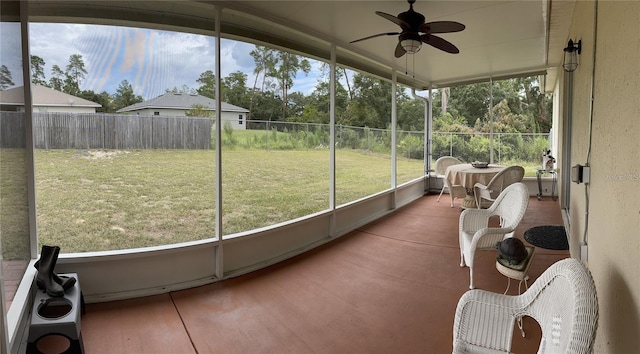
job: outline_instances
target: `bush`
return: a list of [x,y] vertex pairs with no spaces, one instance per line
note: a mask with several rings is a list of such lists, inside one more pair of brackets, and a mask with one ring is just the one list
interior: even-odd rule
[[232,125],[231,122],[227,121],[223,124],[224,136],[222,143],[222,144],[226,146],[234,147],[236,146],[238,142],[236,138],[233,135],[234,130]]
[[337,135],[337,146],[341,148],[346,148],[357,149],[362,148],[366,149],[366,145],[362,147],[361,143],[360,134],[353,129],[343,127],[339,127]]
[[422,159],[424,156],[424,147],[423,140],[420,136],[409,134],[402,137],[398,145],[398,155],[411,159]]
[[528,161],[540,161],[542,164],[542,158],[543,152],[549,148],[549,142],[546,137],[536,136],[530,144],[526,144],[524,148],[524,154],[525,154],[523,158]]

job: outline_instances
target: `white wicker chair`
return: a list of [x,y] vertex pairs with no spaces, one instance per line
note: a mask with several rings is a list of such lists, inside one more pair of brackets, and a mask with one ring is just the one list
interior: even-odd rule
[[466,189],[459,185],[451,185],[445,177],[446,169],[450,166],[463,163],[455,157],[448,156],[444,156],[436,160],[435,167],[436,178],[437,177],[443,180],[443,186],[437,201],[439,201],[445,189],[449,191],[451,202],[451,207],[454,207],[453,203],[455,198],[462,198],[466,197]]
[[[522,219],[528,206],[529,196],[527,187],[522,183],[514,183],[506,188],[496,199],[494,203],[487,209],[467,209],[462,212],[459,219],[459,240],[461,260],[460,267],[468,266],[470,275],[470,288],[474,289],[473,278],[473,269],[475,250],[480,249],[485,250],[490,249],[494,249],[497,242],[509,237],[513,237],[515,229]],[[500,227],[488,227],[489,219],[493,216],[500,216]]]
[[482,290],[471,290],[466,292],[458,302],[453,329],[453,353],[510,353],[515,321],[519,316],[530,316],[537,321],[541,328],[542,337],[537,353],[592,353],[598,321],[598,305],[596,289],[590,272],[579,260],[568,258],[557,262],[547,269],[523,295],[513,296],[494,293]]
[[[494,176],[486,186],[480,183],[476,183],[474,186],[474,193],[477,207],[479,208],[486,207],[492,203],[496,198],[505,188],[514,183],[521,182],[523,179],[525,171],[522,166],[509,166]],[[483,203],[484,200],[489,201]]]

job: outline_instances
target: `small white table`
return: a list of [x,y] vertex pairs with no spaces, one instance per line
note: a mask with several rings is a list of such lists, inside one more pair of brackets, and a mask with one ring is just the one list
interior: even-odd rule
[[541,178],[543,174],[550,174],[552,178],[552,186],[551,197],[554,202],[556,199],[555,195],[555,191],[557,183],[557,173],[555,169],[549,169],[551,170],[540,168],[542,167],[536,167],[536,175],[539,193],[537,195],[537,200],[541,200],[543,195],[542,188],[542,183]]
[[[516,264],[510,264],[508,260],[497,257],[496,262],[496,269],[502,274],[507,277],[508,281],[507,287],[504,293],[506,295],[509,289],[511,279],[519,280],[518,289],[518,295],[521,295],[521,286],[524,281],[525,289],[529,289],[527,282],[529,278],[527,273],[532,262],[535,251],[535,247],[531,246],[525,246],[528,255],[526,259],[520,263]],[[525,337],[525,333],[523,329],[522,318],[518,316],[517,323],[523,337]]]

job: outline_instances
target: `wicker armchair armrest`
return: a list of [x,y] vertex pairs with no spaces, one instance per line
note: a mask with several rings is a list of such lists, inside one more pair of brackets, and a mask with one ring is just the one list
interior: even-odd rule
[[506,235],[514,231],[512,228],[484,228],[477,231],[473,236],[472,243],[472,247],[483,249],[491,248],[495,247],[496,243],[503,240]]
[[487,227],[489,218],[492,214],[492,211],[489,209],[465,209],[461,214],[459,220],[460,225],[463,230],[477,230],[481,228]]
[[458,302],[454,323],[453,348],[453,353],[509,353],[511,348],[514,326],[517,316],[522,312],[522,301],[519,297],[503,295],[477,289],[466,292]]

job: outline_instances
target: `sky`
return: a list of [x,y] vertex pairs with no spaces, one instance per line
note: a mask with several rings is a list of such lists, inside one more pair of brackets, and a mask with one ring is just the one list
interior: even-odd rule
[[[122,81],[126,79],[132,86],[136,94],[148,99],[162,95],[167,89],[180,88],[186,85],[194,90],[201,85],[196,81],[205,70],[215,71],[215,38],[196,34],[114,26],[69,24],[31,23],[29,27],[30,47],[30,54],[40,56],[45,62],[45,81],[50,79],[52,65],[57,65],[64,71],[72,54],[81,54],[87,74],[81,85],[81,90],[92,90],[98,93],[105,91],[113,95]],[[223,78],[233,72],[240,71],[248,75],[247,86],[252,87],[254,80],[254,61],[249,52],[255,48],[253,44],[231,40],[221,39],[221,69]],[[2,23],[0,29],[2,43],[0,49],[0,65],[6,65],[12,73],[14,83],[18,86],[22,84],[19,48],[19,26],[14,23]],[[292,92],[299,91],[307,95],[311,93],[316,85],[320,76],[320,62],[309,59],[313,69],[308,75],[298,74]]]

